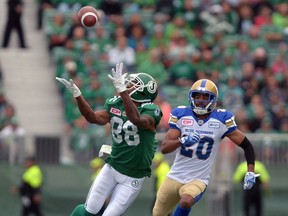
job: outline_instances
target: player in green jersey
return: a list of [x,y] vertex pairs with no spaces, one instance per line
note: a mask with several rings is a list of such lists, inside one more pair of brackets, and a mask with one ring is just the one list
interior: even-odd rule
[[122,74],[123,64],[116,64],[116,69],[112,68],[112,75],[108,75],[113,82],[115,88],[119,95],[107,99],[103,110],[94,111],[83,97],[78,87],[74,84],[72,79],[68,81],[62,78],[55,77],[57,80],[65,85],[70,90],[77,102],[78,108],[87,121],[94,124],[103,125],[110,124],[112,139],[112,150],[104,166],[92,185],[88,194],[85,204],[78,205],[70,216],[92,216],[97,214],[100,210],[104,203],[106,198],[110,196],[110,201],[102,216],[119,216],[123,214],[127,208],[131,205],[138,195],[144,181],[145,177],[151,175],[151,164],[156,148],[154,140],[155,140],[156,128],[160,121],[162,116],[162,112],[158,106],[153,103],[158,94],[156,81],[149,75],[145,73],[126,74]]

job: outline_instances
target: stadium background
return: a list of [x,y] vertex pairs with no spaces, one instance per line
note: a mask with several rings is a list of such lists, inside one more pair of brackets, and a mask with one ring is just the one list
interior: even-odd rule
[[[1,91],[13,106],[19,123],[26,131],[25,139],[22,144],[25,148],[22,156],[35,153],[44,171],[45,179],[43,190],[43,208],[46,215],[60,216],[69,215],[75,205],[84,201],[90,185],[90,179],[89,160],[96,156],[101,144],[109,142],[104,131],[97,127],[91,127],[92,134],[97,131],[96,139],[89,140],[90,145],[78,146],[81,141],[76,130],[76,139],[71,139],[71,116],[66,116],[67,110],[71,112],[71,107],[68,106],[70,98],[59,96],[63,93],[53,78],[59,71],[57,62],[65,52],[62,48],[49,52],[47,48],[47,28],[57,13],[55,8],[48,11],[44,14],[44,24],[42,30],[36,30],[36,20],[37,2],[32,0],[25,0],[23,22],[29,49],[20,51],[17,47],[17,37],[13,33],[10,48],[0,50],[0,65],[3,76]],[[211,181],[209,188],[202,201],[194,207],[190,215],[241,215],[241,192],[238,185],[234,185],[231,181],[232,172],[238,162],[243,160],[241,153],[229,143],[223,145],[215,164]],[[271,184],[272,194],[265,198],[265,216],[274,215],[287,215],[288,188],[286,171],[287,167],[288,138],[287,131],[280,134],[276,129],[269,132],[254,134],[248,132],[250,138],[254,141],[258,156],[267,166],[271,176]],[[10,195],[10,187],[18,182],[24,167],[8,155],[10,151],[6,144],[1,141],[0,164],[0,199],[1,207],[5,206],[3,215],[18,215],[20,204],[20,198]],[[125,215],[130,216],[139,215],[144,216],[149,215],[153,199],[153,178],[147,180],[139,197]],[[186,102],[186,93],[189,87],[177,87],[166,81],[163,92],[167,94],[166,98],[172,106]],[[110,69],[109,63],[102,62],[96,67],[101,73],[101,81],[106,84],[105,78]],[[0,27],[3,33],[5,23],[6,7],[5,2],[1,1],[0,11],[1,15]],[[273,41],[272,48],[268,46],[270,67],[279,50]],[[135,4],[130,4],[125,1],[126,6],[123,15],[127,21],[133,12]],[[231,34],[223,40],[229,43],[244,38],[244,34]],[[145,11],[141,14],[149,28],[153,27],[151,20],[153,13]],[[71,17],[74,13],[70,11],[62,14],[66,20],[71,21]],[[285,43],[285,33],[282,37],[276,44]],[[276,34],[274,26],[269,26],[268,31]],[[287,68],[282,74],[287,83]],[[284,61],[288,62],[287,53],[284,53]],[[173,153],[166,158],[172,161]],[[107,93],[113,92],[107,89],[108,85],[105,85]],[[263,45],[272,45],[268,41]],[[159,140],[163,134],[159,131]],[[287,96],[282,102],[287,103]],[[206,1],[212,3],[216,3],[219,1]],[[287,92],[286,84],[283,89]],[[273,4],[278,1],[269,1]],[[287,109],[284,117],[287,118]],[[82,140],[88,138],[84,135]],[[83,134],[90,134],[90,131]]]

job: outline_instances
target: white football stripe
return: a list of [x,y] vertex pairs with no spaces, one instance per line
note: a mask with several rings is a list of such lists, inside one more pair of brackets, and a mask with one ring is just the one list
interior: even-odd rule
[[84,20],[87,16],[91,15],[95,17],[96,21],[96,24],[99,20],[99,19],[97,15],[96,15],[92,12],[88,12],[84,14],[81,18],[81,22],[85,27],[86,25],[84,24]]

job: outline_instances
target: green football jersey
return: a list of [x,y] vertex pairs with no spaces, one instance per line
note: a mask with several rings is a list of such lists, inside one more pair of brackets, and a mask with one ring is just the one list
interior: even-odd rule
[[[156,132],[138,128],[128,120],[121,97],[115,96],[107,99],[103,109],[108,110],[110,117],[110,126],[112,138],[112,151],[110,155],[105,161],[112,166],[112,167],[121,173],[131,177],[140,178],[151,175],[151,168],[152,161],[156,147],[155,136]],[[158,106],[152,103],[145,103],[138,107],[139,115],[151,115],[155,120],[156,127],[159,123],[162,116],[162,111]]]

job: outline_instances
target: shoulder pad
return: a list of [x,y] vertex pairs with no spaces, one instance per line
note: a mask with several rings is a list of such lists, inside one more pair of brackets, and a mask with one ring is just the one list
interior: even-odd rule
[[153,103],[145,103],[141,104],[141,107],[146,109],[150,109],[153,110],[159,108],[158,105],[157,105]]
[[232,112],[225,109],[216,109],[214,113],[217,115],[217,119],[218,119],[222,122],[224,123],[228,121],[226,120],[230,120],[233,119],[234,121],[234,114]]
[[184,106],[179,106],[175,108],[171,111],[172,116],[175,116],[179,118],[183,116],[183,115],[187,115],[187,111],[191,112],[189,111],[191,111],[190,107]]
[[113,96],[106,99],[106,104],[112,105],[110,104],[116,104],[122,101],[121,97],[119,96]]

